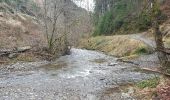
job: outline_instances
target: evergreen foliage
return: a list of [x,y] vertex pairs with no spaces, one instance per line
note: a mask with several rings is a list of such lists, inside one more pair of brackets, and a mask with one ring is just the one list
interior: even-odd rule
[[94,35],[103,35],[101,34],[107,35],[112,34],[112,33],[117,31],[121,28],[125,21],[126,16],[129,14],[132,8],[131,3],[124,2],[126,1],[124,0],[120,0],[118,1],[114,1],[117,3],[114,3],[113,7],[108,11],[105,12],[104,15],[99,18],[99,20],[96,25],[96,29],[94,33]]
[[141,10],[143,2],[142,4],[141,0],[138,0],[135,2],[131,0],[111,0],[115,2],[113,2],[112,8],[108,8],[103,14],[98,13],[99,11],[99,7],[104,7],[102,6],[97,6],[97,4],[101,4],[100,3],[96,3],[96,4],[97,8],[95,8],[95,12],[94,16],[95,20],[95,31],[93,35],[95,36],[98,35],[102,35],[119,34],[126,34],[132,32],[137,32],[146,30],[151,27],[151,20],[152,20],[150,15],[147,11],[143,10]]

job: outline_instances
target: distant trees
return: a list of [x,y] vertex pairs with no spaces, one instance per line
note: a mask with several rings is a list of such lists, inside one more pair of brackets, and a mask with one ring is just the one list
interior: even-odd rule
[[[96,14],[97,19],[95,35],[99,35],[103,34],[108,35],[116,31],[122,26],[123,22],[123,21],[127,15],[127,13],[131,10],[128,7],[130,6],[124,1],[117,1],[117,2],[115,1],[112,5],[112,2],[110,2],[114,0],[107,0],[105,2],[99,3],[98,2],[99,6],[98,5],[96,9],[95,9],[97,14]],[[98,8],[100,8],[101,7],[100,11]]]
[[148,29],[151,25],[151,23],[150,16],[145,13],[142,9],[143,4],[143,0],[105,0],[95,0],[96,4],[94,18],[94,22],[96,27],[95,30],[94,35],[107,35],[115,33],[122,34],[126,34],[126,33],[142,31]]
[[114,1],[116,0],[95,0],[95,6],[96,4],[95,9],[95,16],[98,18],[105,14],[105,12],[110,11],[114,4]]

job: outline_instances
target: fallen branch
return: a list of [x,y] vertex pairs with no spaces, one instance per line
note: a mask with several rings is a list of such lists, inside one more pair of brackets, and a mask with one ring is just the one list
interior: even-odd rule
[[154,50],[159,51],[160,51],[165,53],[169,55],[170,55],[170,48],[166,48],[165,50],[157,49]]
[[7,63],[7,61],[0,61],[0,65],[1,64]]
[[30,46],[26,46],[24,47],[19,47],[12,49],[1,49],[0,52],[0,56],[5,56],[16,53],[20,53],[25,52],[31,49],[31,47]]
[[164,75],[170,77],[170,74],[166,73],[163,72],[157,69],[144,68],[140,68],[143,70],[152,72]]
[[137,65],[138,66],[140,64],[137,64],[132,61],[125,60],[121,59],[117,59],[117,61],[125,63],[134,64],[132,65]]
[[35,54],[42,56],[46,56],[53,57],[53,55],[45,53],[41,53],[37,52]]

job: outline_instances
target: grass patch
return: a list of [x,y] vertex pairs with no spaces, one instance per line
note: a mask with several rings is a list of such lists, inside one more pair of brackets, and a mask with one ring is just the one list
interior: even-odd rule
[[134,53],[135,54],[140,55],[145,54],[149,54],[149,52],[147,48],[147,47],[142,46],[142,47],[137,48]]
[[158,77],[156,77],[154,78],[142,81],[136,84],[137,87],[142,89],[147,87],[150,88],[156,88],[156,87],[159,83],[160,82],[160,78]]
[[79,43],[80,48],[83,48],[91,50],[97,50],[105,53],[109,55],[120,57],[126,57],[134,55],[147,54],[151,51],[150,48],[141,41],[135,39],[131,39],[128,35],[117,35],[113,36],[102,36],[92,37],[88,39],[85,39],[81,40],[80,45]]
[[121,57],[121,59],[126,60],[131,60],[135,59],[139,57],[139,55],[135,54],[132,55],[123,57]]

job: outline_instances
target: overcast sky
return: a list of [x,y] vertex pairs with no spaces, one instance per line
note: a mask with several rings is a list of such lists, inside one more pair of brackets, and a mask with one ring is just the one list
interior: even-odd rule
[[94,9],[95,3],[94,5],[94,0],[73,0],[78,6],[86,9],[86,10],[93,11]]

